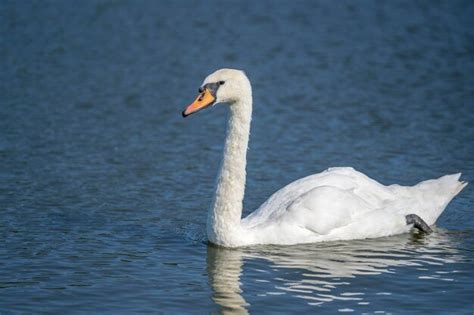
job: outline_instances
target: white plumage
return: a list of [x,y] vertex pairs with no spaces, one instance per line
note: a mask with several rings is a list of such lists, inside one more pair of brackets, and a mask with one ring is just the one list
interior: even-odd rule
[[[460,174],[447,175],[435,180],[428,180],[411,187],[395,185],[385,186],[350,167],[331,168],[321,173],[312,175],[293,182],[275,193],[255,211],[245,218],[241,220],[246,175],[245,168],[252,110],[252,96],[250,82],[242,71],[230,69],[221,69],[208,76],[203,83],[203,87],[214,87],[208,100],[213,100],[212,104],[226,103],[230,105],[230,115],[221,168],[217,182],[216,194],[207,219],[207,233],[210,242],[223,246],[234,247],[261,244],[292,244],[379,237],[408,232],[411,226],[407,224],[406,215],[415,214],[422,218],[428,225],[433,225],[451,199],[459,193],[467,184],[459,181]],[[187,115],[211,104],[199,104],[198,109],[196,103],[205,98],[203,93],[182,115]]]

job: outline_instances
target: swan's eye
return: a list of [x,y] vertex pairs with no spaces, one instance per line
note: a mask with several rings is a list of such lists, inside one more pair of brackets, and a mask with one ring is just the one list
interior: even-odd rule
[[218,85],[224,85],[225,83],[225,81],[218,81]]
[[200,94],[201,93],[204,92],[204,88],[202,87],[201,86],[198,90]]

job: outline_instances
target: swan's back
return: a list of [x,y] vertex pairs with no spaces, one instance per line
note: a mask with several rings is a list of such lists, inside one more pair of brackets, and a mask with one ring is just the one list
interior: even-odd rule
[[333,187],[342,190],[351,190],[369,203],[375,208],[381,205],[382,200],[394,198],[393,194],[389,189],[350,167],[334,167],[326,170],[320,173],[311,175],[292,182],[274,193],[271,197],[256,210],[244,219],[249,226],[257,225],[266,222],[270,217],[274,218],[285,213],[289,205],[295,202],[298,198],[319,187]]
[[428,180],[411,187],[396,185],[386,186],[349,167],[338,167],[329,169],[321,173],[312,175],[293,182],[276,192],[254,212],[242,221],[245,227],[250,228],[268,226],[275,224],[294,224],[305,227],[318,234],[326,234],[334,230],[353,223],[366,214],[381,211],[387,214],[394,214],[401,215],[416,214],[423,218],[430,225],[434,223],[452,198],[462,190],[467,183],[458,181],[461,174],[447,175],[435,180]]

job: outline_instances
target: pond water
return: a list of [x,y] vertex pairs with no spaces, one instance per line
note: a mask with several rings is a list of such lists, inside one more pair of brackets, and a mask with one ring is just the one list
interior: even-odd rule
[[336,1],[3,1],[0,5],[0,125],[0,313],[197,313],[304,313],[329,312],[427,314],[437,313],[470,314],[474,309],[474,189],[469,185],[445,210],[431,235],[406,234],[388,238],[284,247],[266,246],[229,250],[207,245],[205,233],[206,213],[211,202],[225,134],[226,108],[222,105],[182,120],[181,111],[195,96],[204,76],[221,67],[243,68],[253,83],[254,113],[248,158],[245,215],[258,207],[273,192],[293,180],[335,166],[351,166],[385,184],[397,183],[405,185],[451,173],[463,172],[463,180],[474,181],[474,6],[472,1]]

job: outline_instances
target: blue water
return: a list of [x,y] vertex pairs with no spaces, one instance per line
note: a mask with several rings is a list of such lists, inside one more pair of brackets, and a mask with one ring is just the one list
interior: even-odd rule
[[193,99],[204,76],[221,67],[244,68],[254,86],[254,114],[248,159],[245,215],[260,205],[274,191],[293,180],[335,166],[352,166],[385,184],[409,184],[450,173],[463,172],[463,180],[474,182],[474,5],[472,1],[10,1],[0,2],[0,313],[138,313],[197,314],[233,311],[240,313],[325,313],[471,314],[474,309],[474,189],[469,185],[445,210],[431,235],[406,234],[388,238],[285,247],[265,246],[227,251],[206,244],[205,230],[206,212],[211,202],[225,133],[226,109],[223,105],[182,120],[181,111]]

